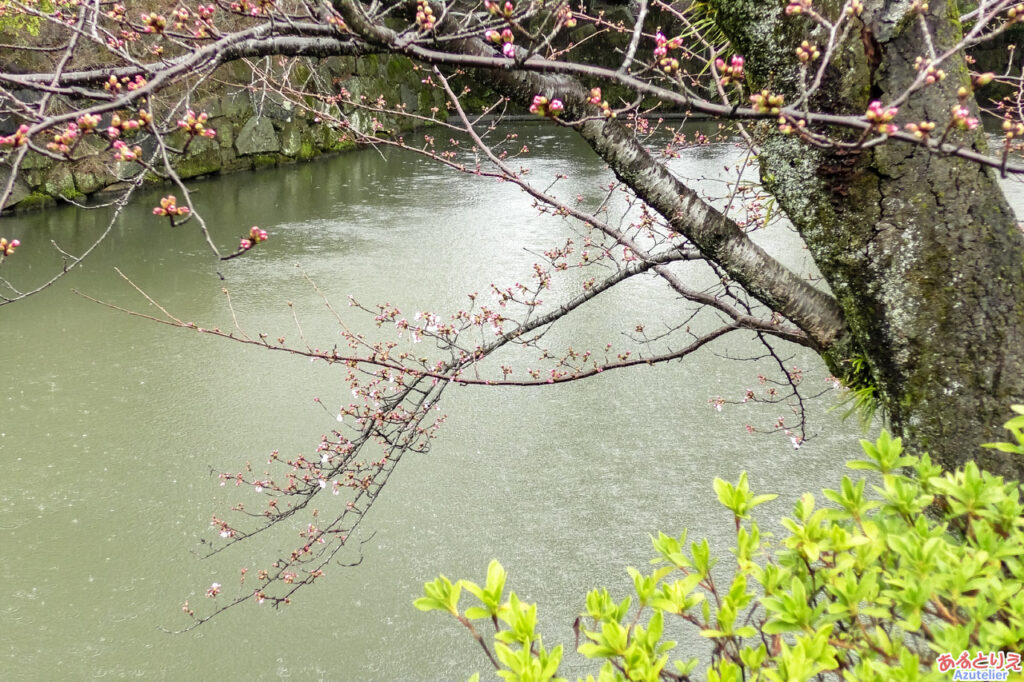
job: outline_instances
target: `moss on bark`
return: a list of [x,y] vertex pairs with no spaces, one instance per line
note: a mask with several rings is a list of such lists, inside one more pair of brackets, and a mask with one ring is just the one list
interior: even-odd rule
[[[1022,477],[1024,466],[998,453],[978,449],[980,443],[996,439],[1010,403],[1024,401],[1024,239],[992,173],[966,161],[936,156],[899,142],[857,152],[812,148],[775,132],[768,132],[760,157],[762,179],[801,233],[846,316],[853,336],[822,354],[834,373],[846,378],[851,359],[865,358],[871,381],[894,429],[950,467],[972,458],[994,472]],[[917,74],[914,61],[923,51],[918,19],[908,13],[909,4],[869,0],[861,19],[835,54],[813,104],[833,112],[862,114],[872,98],[886,101],[902,92]],[[806,18],[784,15],[785,0],[769,3],[753,0],[712,0],[723,28],[746,55],[755,88],[769,85],[791,99],[796,96],[793,51],[800,40],[815,36]],[[969,83],[967,64],[960,54],[944,65],[946,80],[917,93],[902,107],[897,122],[948,121],[958,87]],[[960,36],[953,8],[945,0],[932,0],[927,20],[938,52],[955,44]],[[961,143],[984,149],[981,130],[953,133]],[[837,3],[814,3],[819,12],[834,17]],[[838,130],[821,130],[835,136],[849,135]]]

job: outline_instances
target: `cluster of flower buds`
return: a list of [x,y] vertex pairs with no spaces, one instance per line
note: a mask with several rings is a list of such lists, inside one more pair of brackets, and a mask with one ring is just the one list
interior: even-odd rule
[[14,239],[9,241],[5,238],[0,238],[0,257],[4,257],[12,255],[17,247],[20,246],[20,240]]
[[434,29],[435,19],[433,12],[429,4],[429,0],[418,0],[415,20],[418,26],[425,32],[429,32]]
[[851,0],[850,4],[846,7],[846,13],[848,17],[860,16],[862,13],[864,8],[861,0]]
[[721,58],[716,59],[715,65],[721,76],[721,81],[723,86],[728,85],[733,82],[741,82],[744,76],[744,57],[740,55],[733,55],[728,64]]
[[77,125],[83,134],[88,134],[94,131],[99,124],[101,119],[99,115],[89,114],[82,114],[76,121]]
[[222,584],[215,582],[212,583],[210,588],[207,589],[206,594],[207,598],[214,598],[221,592]]
[[681,44],[680,38],[667,39],[660,29],[655,34],[656,47],[653,52],[654,56],[658,61],[658,65],[661,70],[668,74],[678,71],[679,67],[679,63],[678,59],[671,57],[669,53],[672,50],[678,49]]
[[882,134],[892,134],[898,131],[898,127],[891,123],[899,111],[897,107],[884,108],[880,101],[875,100],[871,102],[865,115],[867,119],[872,125],[873,130]]
[[502,53],[507,57],[512,59],[515,55],[514,42],[515,36],[510,28],[505,28],[500,32],[493,30],[488,30],[485,34],[485,39],[489,41],[502,46]]
[[208,119],[208,113],[202,112],[197,115],[193,110],[188,110],[184,118],[177,122],[179,128],[183,130],[192,137],[199,136],[210,138],[216,136],[216,131],[211,128],[206,128],[204,124]]
[[806,125],[806,120],[802,119],[792,120],[780,115],[778,122],[778,130],[782,133],[788,135],[803,129]]
[[509,18],[514,14],[515,8],[513,4],[510,0],[506,0],[502,6],[499,2],[492,0],[484,0],[484,7],[493,15],[502,14],[504,17]]
[[152,213],[155,215],[164,216],[164,215],[172,217],[172,222],[174,216],[182,216],[190,214],[190,209],[186,206],[177,207],[176,202],[176,197],[173,195],[164,196],[160,201],[160,206],[153,208]]
[[921,14],[926,14],[929,10],[929,3],[925,0],[914,0],[910,8],[911,12],[915,12]]
[[144,26],[143,32],[147,33],[162,33],[166,27],[167,21],[164,16],[156,13],[143,13],[141,16],[141,20]]
[[119,115],[114,114],[111,119],[110,124],[106,129],[107,136],[112,140],[119,138],[124,133],[133,132],[139,129],[142,125],[138,120],[132,119],[122,120]]
[[790,0],[785,10],[786,15],[796,14],[800,14],[807,10],[811,9],[812,4],[812,0]]
[[602,92],[600,87],[596,87],[591,89],[588,101],[602,110],[602,115],[606,118],[616,118],[616,114],[609,105],[608,102],[602,99]]
[[269,14],[273,7],[273,2],[265,0],[261,0],[259,5],[249,2],[249,0],[242,0],[230,3],[230,9],[235,12],[245,14],[255,17],[264,14]]
[[0,147],[21,147],[28,143],[28,136],[29,126],[25,124],[21,124],[15,132],[7,136],[0,136]]
[[781,108],[784,101],[784,96],[780,94],[773,94],[766,89],[751,95],[750,100],[755,110],[759,112],[777,115],[781,112]]
[[680,66],[678,59],[671,57],[663,57],[659,62],[659,68],[667,74],[670,74],[678,71]]
[[250,230],[248,237],[241,238],[239,248],[240,251],[247,251],[257,244],[264,241],[268,240],[269,236],[267,232],[253,225]]
[[119,80],[116,76],[111,75],[108,80],[104,82],[104,89],[114,94],[120,93],[122,89],[126,89],[130,91],[136,90],[146,85],[147,81],[143,76],[137,75],[132,78],[125,76]]
[[816,44],[812,44],[805,40],[796,49],[796,56],[801,63],[807,63],[816,60],[820,55],[820,51]]
[[936,126],[935,122],[924,121],[917,123],[909,123],[905,125],[905,129],[912,134],[918,139],[923,139],[929,136]]
[[1013,120],[1007,120],[1002,124],[1002,128],[1005,134],[1005,139],[1010,140],[1016,138],[1024,137],[1024,123],[1012,121]]
[[107,17],[115,21],[121,22],[126,20],[126,8],[123,4],[115,3],[110,10],[107,11]]
[[211,22],[217,7],[212,3],[205,5],[201,4],[197,6],[196,10],[201,20],[207,22]]
[[677,37],[670,40],[663,34],[659,28],[655,36],[656,46],[653,53],[656,58],[661,58],[667,56],[670,50],[674,50],[680,48],[681,40]]
[[946,75],[944,71],[933,66],[929,60],[919,56],[915,60],[914,67],[916,71],[920,71],[924,70],[926,74],[925,80],[926,84],[933,84],[941,81],[945,79]]
[[136,75],[135,77],[125,83],[126,90],[133,91],[139,89],[143,87],[147,84],[147,80],[141,75]]
[[564,104],[559,98],[548,100],[548,98],[541,95],[535,95],[529,108],[530,113],[546,117],[557,117],[564,109]]
[[558,19],[565,28],[575,28],[577,24],[577,21],[569,6],[567,4],[561,6],[557,15]]
[[958,105],[952,106],[952,124],[960,130],[975,130],[979,125],[978,119],[971,116],[970,111],[966,106]]
[[176,8],[172,14],[175,20],[175,28],[179,30],[185,28],[186,24],[189,20],[190,16],[189,10],[183,7]]
[[926,84],[932,84],[944,80],[946,75],[942,69],[938,69],[932,66],[928,66],[927,68],[925,80]]
[[1019,3],[1010,9],[1007,14],[1008,19],[1012,22],[1017,21],[1024,21],[1024,3]]
[[71,122],[67,127],[63,133],[53,135],[53,141],[47,144],[47,148],[51,151],[67,155],[78,139],[82,131],[79,130],[77,123]]
[[[995,74],[991,72],[987,72],[978,75],[974,80],[973,85],[975,87],[982,87],[992,82],[995,78]],[[967,99],[973,91],[973,87],[964,86],[960,86],[957,92],[958,98],[962,101]]]
[[138,161],[142,158],[142,148],[139,146],[128,147],[130,146],[122,140],[117,140],[113,143],[114,155],[114,159],[117,161],[129,162]]

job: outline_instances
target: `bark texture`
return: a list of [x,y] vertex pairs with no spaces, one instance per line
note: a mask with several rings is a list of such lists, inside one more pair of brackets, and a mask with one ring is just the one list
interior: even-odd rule
[[[762,178],[803,236],[841,306],[852,335],[851,342],[824,353],[837,375],[850,375],[852,359],[864,359],[871,375],[859,379],[873,384],[893,430],[918,451],[927,451],[942,464],[953,467],[971,459],[993,472],[1024,479],[1024,463],[1005,454],[979,448],[979,443],[1005,439],[1000,425],[1009,415],[1009,404],[1024,402],[1024,237],[993,173],[969,162],[939,156],[899,143],[855,151],[811,148],[796,139],[773,132],[767,135],[760,158]],[[862,115],[871,100],[892,101],[915,79],[915,59],[929,56],[920,17],[910,12],[910,1],[871,0],[832,59],[812,108]],[[792,100],[799,94],[793,49],[811,33],[820,43],[826,39],[805,17],[784,15],[785,0],[713,0],[719,21],[747,62],[758,87],[769,87]],[[912,95],[901,108],[896,123],[934,121],[939,135],[951,117],[958,87],[971,85],[962,53],[942,64],[947,79]],[[962,37],[954,6],[945,0],[931,0],[926,22],[939,55]],[[950,137],[981,150],[986,144],[982,132],[953,131]],[[837,16],[840,2],[814,3],[824,15]]]

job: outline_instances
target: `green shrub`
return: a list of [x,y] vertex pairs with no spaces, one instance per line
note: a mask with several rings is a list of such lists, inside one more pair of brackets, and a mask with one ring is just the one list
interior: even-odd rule
[[[945,472],[928,458],[905,454],[900,441],[883,432],[876,442],[861,441],[866,456],[847,465],[852,469],[873,471],[878,486],[844,477],[839,490],[824,490],[830,507],[818,508],[813,494],[804,494],[781,524],[787,532],[774,543],[762,532],[751,512],[775,495],[753,495],[743,474],[736,485],[717,479],[714,486],[720,502],[734,513],[736,539],[729,565],[717,567],[707,540],[692,543],[662,534],[653,539],[655,569],[648,574],[629,567],[636,594],[618,601],[602,588],[587,594],[579,653],[602,662],[596,680],[790,681],[816,679],[879,681],[949,680],[972,659],[980,668],[1018,672],[1024,634],[1024,520],[1019,485],[981,471],[972,462],[956,472]],[[489,567],[485,586],[441,577],[425,585],[425,596],[414,603],[418,609],[447,611],[469,629],[502,679],[526,681],[556,680],[563,647],[546,650],[536,629],[536,605],[521,602],[513,592],[504,599],[506,572],[496,560]],[[688,624],[710,641],[710,659],[674,658],[675,642],[663,640],[664,629],[672,620]],[[1019,443],[989,445],[1003,451],[1024,453],[1024,406],[1013,406],[1020,416],[1007,423]],[[462,590],[470,593],[477,603],[462,610]],[[1010,672],[996,677],[962,679],[1021,679]],[[494,632],[491,642],[479,633],[482,627]]]
[[[25,13],[17,6],[6,0],[0,0],[0,33],[16,35],[24,33],[31,37],[37,37],[40,31],[41,19],[35,16]],[[53,11],[50,2],[41,2],[40,9],[45,12]]]

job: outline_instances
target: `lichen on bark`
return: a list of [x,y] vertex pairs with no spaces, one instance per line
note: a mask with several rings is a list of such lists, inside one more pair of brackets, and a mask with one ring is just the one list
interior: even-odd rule
[[[996,440],[1010,403],[1024,401],[1024,238],[992,172],[969,162],[938,156],[899,142],[855,151],[813,148],[773,131],[763,142],[759,159],[763,181],[800,232],[845,315],[852,336],[822,354],[839,377],[850,358],[864,357],[892,429],[951,467],[973,458],[991,471],[1022,478],[1024,465],[1001,453],[978,449],[981,442]],[[844,44],[837,48],[813,103],[836,113],[863,114],[870,100],[892,101],[916,76],[915,60],[925,52],[919,17],[909,14],[910,3],[870,0]],[[769,87],[795,98],[793,52],[812,23],[800,16],[784,16],[785,1],[710,0],[724,31],[746,55],[753,88]],[[901,108],[897,123],[932,121],[946,125],[960,86],[970,86],[968,67],[961,53],[942,65],[947,79],[914,94]],[[938,53],[956,44],[961,37],[955,10],[946,0],[932,0],[926,22]],[[953,132],[958,143],[984,149],[981,130]],[[836,16],[839,2],[814,3],[819,12]],[[841,131],[823,130],[841,137]]]

